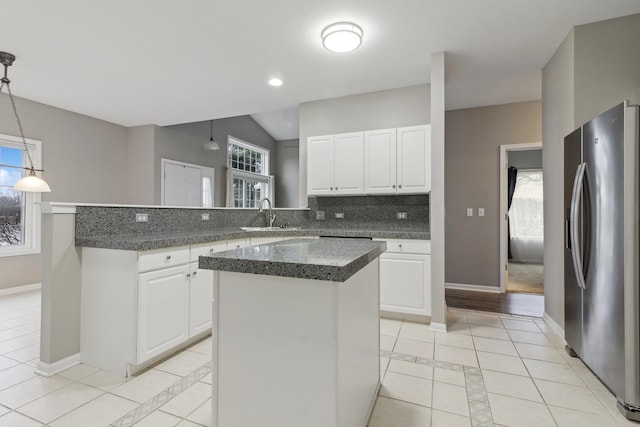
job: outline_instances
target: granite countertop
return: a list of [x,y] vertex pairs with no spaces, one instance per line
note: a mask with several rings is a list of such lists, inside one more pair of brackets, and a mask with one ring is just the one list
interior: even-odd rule
[[90,236],[86,237],[76,236],[75,244],[79,247],[89,247],[109,249],[130,250],[139,251],[172,247],[211,242],[222,240],[263,237],[290,237],[313,236],[342,237],[361,237],[385,239],[411,239],[430,240],[430,232],[423,229],[406,228],[384,229],[341,229],[319,228],[285,229],[264,231],[245,231],[235,227],[230,228],[222,228],[203,231],[184,231],[144,234]]
[[325,239],[295,239],[230,250],[199,257],[199,267],[205,269],[306,279],[343,282],[353,275],[376,258],[386,250],[386,242],[359,239],[323,238]]

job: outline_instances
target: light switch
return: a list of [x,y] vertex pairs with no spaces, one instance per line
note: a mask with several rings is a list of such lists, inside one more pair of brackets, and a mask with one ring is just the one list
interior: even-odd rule
[[467,213],[467,217],[472,217],[473,215],[473,208],[467,208],[466,215]]
[[478,208],[478,215],[479,217],[483,217],[485,214],[485,209],[483,208]]

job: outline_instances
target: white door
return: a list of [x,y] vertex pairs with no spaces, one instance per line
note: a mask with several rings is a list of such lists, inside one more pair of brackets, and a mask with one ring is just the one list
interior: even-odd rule
[[380,256],[380,296],[381,310],[420,315],[431,315],[430,290],[430,255],[385,253]]
[[215,284],[215,274],[214,270],[198,269],[198,262],[192,262],[190,265],[190,286],[189,335],[190,338],[200,333],[211,329],[212,323],[211,301],[214,293],[213,291]]
[[164,165],[164,174],[163,178],[164,182],[164,205],[169,206],[202,206],[202,189],[201,168],[189,166],[177,163],[166,162]]
[[398,170],[397,177],[398,193],[423,193],[431,191],[431,173],[430,166],[431,158],[430,125],[424,125],[402,128],[398,128],[397,133],[398,155],[398,160],[397,164]]
[[138,329],[137,352],[137,363],[141,363],[172,348],[188,339],[189,317],[189,265],[178,266],[140,274],[138,284]]
[[396,193],[396,129],[381,129],[383,130],[368,131],[364,133],[365,169],[365,193],[370,194],[389,194]]
[[308,194],[313,195],[332,194],[334,185],[333,183],[334,167],[334,137],[330,135],[326,136],[312,137],[308,138],[307,155],[307,164]]
[[334,183],[335,193],[340,194],[363,194],[364,190],[364,136],[363,132],[335,135],[334,142]]

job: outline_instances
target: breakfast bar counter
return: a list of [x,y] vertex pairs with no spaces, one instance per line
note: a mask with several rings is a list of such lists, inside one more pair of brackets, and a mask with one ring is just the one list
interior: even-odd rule
[[296,239],[237,249],[200,257],[200,268],[217,270],[213,298],[213,426],[220,427],[259,425],[265,427],[307,426],[311,427],[366,426],[379,389],[379,255],[387,249],[384,242],[358,239],[322,238],[318,239]]

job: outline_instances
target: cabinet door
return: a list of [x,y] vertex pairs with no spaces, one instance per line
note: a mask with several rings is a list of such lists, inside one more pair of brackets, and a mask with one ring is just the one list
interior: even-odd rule
[[330,135],[326,136],[312,137],[308,138],[307,153],[307,187],[309,195],[325,195],[333,193],[334,189],[334,137]]
[[138,318],[137,363],[141,363],[187,340],[189,324],[189,264],[180,266],[139,274],[138,285]]
[[364,190],[364,136],[363,132],[335,135],[334,142],[334,194],[363,194]]
[[190,292],[189,297],[190,301],[189,310],[189,338],[211,329],[212,321],[212,316],[211,303],[214,292],[216,274],[213,270],[199,269],[197,261],[190,264]]
[[430,260],[429,255],[384,253],[380,257],[380,294],[381,310],[402,313],[421,315],[431,315],[430,280]]
[[422,193],[429,192],[431,188],[431,171],[430,167],[431,157],[430,125],[425,125],[402,128],[398,128],[397,133],[397,142],[398,146],[397,177],[398,193]]
[[369,131],[365,132],[364,137],[365,167],[365,193],[370,194],[396,194],[396,129],[381,129],[383,130]]

